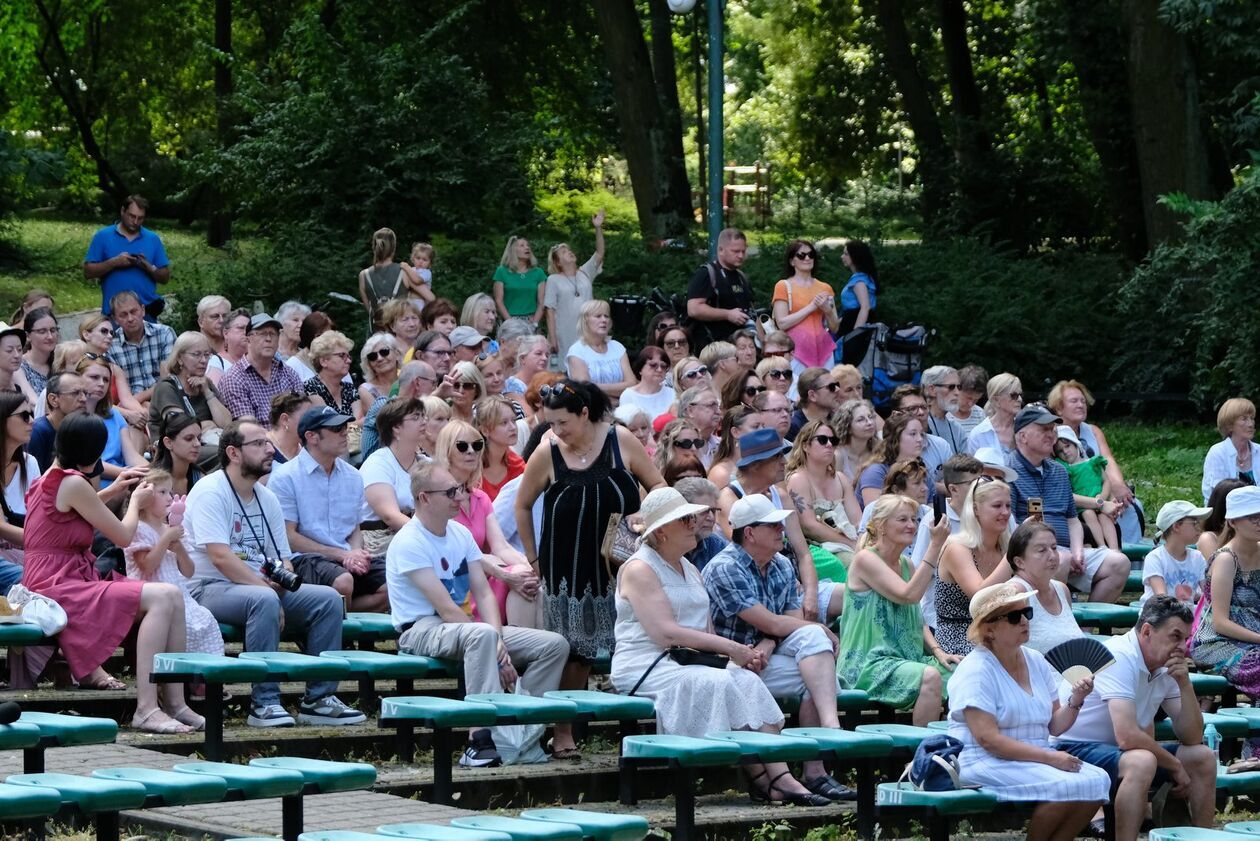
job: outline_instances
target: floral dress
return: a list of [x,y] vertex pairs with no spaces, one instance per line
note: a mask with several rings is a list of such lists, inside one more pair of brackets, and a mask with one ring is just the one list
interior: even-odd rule
[[[1253,698],[1260,698],[1260,644],[1246,642],[1219,634],[1213,627],[1212,616],[1216,606],[1211,597],[1210,578],[1205,582],[1205,590],[1190,646],[1190,656],[1201,669],[1225,676],[1230,684]],[[1224,547],[1213,556],[1211,563],[1234,563],[1233,585],[1228,618],[1232,621],[1253,632],[1260,633],[1260,570],[1244,571],[1239,567],[1236,557],[1230,549]]]

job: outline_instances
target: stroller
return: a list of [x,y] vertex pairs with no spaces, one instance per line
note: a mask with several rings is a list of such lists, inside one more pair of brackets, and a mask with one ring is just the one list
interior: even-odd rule
[[866,325],[844,336],[844,344],[866,341],[866,350],[857,366],[862,376],[868,397],[878,410],[884,408],[897,387],[906,383],[918,384],[923,370],[923,354],[932,331],[922,325],[912,324],[896,327],[881,323]]

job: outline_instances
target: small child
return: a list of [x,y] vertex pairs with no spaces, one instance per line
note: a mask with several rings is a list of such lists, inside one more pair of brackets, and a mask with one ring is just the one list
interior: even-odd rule
[[1106,458],[1100,455],[1087,459],[1083,455],[1083,448],[1075,432],[1069,426],[1058,426],[1054,453],[1056,458],[1067,470],[1074,495],[1089,497],[1098,501],[1099,508],[1080,511],[1081,516],[1092,535],[1095,545],[1116,550],[1120,548],[1119,539],[1115,521],[1117,506],[1111,499],[1113,495],[1105,470],[1108,463]]
[[623,404],[614,411],[614,418],[618,424],[627,428],[644,447],[649,456],[654,456],[656,447],[651,420],[641,407]]
[[1190,545],[1200,537],[1202,520],[1212,512],[1210,508],[1197,507],[1188,501],[1174,500],[1161,507],[1155,520],[1159,538],[1163,542],[1146,555],[1142,572],[1144,591],[1140,604],[1144,604],[1153,595],[1171,595],[1193,608],[1202,596],[1205,584],[1207,566],[1204,556]]
[[418,308],[422,310],[424,305],[436,299],[432,289],[432,267],[435,251],[431,244],[424,242],[415,242],[411,250],[409,260],[401,263],[406,285],[409,292],[409,297],[416,301]]
[[183,528],[184,498],[172,495],[173,480],[170,473],[160,468],[151,468],[145,479],[153,486],[154,493],[149,503],[142,509],[132,542],[124,551],[128,578],[175,584],[183,591],[187,632],[186,651],[224,655],[224,643],[218,623],[209,610],[192,599],[187,582],[194,572],[194,565],[182,542]]

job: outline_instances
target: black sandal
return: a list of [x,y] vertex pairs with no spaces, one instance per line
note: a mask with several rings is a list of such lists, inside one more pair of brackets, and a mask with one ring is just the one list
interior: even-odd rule
[[[790,776],[791,771],[784,771],[771,780],[768,789],[769,802],[773,805],[791,804],[792,805],[814,807],[831,805],[832,801],[826,797],[811,792],[799,793],[789,792],[777,786],[776,782],[784,776]],[[772,795],[776,792],[783,795],[782,799],[774,799]]]

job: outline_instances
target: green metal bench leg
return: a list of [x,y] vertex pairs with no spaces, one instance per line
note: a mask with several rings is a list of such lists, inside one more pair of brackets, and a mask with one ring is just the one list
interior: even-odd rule
[[432,802],[447,805],[453,805],[453,787],[451,753],[454,747],[452,735],[452,731],[448,728],[434,728],[432,736],[434,757],[433,761],[434,777]]
[[857,832],[859,837],[869,839],[874,837],[876,817],[875,805],[876,797],[876,784],[875,763],[872,758],[861,758],[854,761],[857,781],[857,801],[856,805],[857,825]]
[[397,736],[398,756],[400,763],[410,763],[414,761],[415,747],[414,725],[409,721],[399,721],[396,728]]
[[204,743],[205,755],[208,761],[217,762],[223,761],[224,748],[223,733],[224,725],[223,704],[223,684],[206,682],[204,707],[205,717],[205,739]]
[[120,825],[118,812],[98,812],[95,817],[96,837],[97,841],[120,841]]
[[619,784],[619,801],[621,805],[630,806],[638,805],[637,793],[637,767],[632,763],[627,763],[623,759],[620,763]]
[[37,746],[23,749],[23,773],[28,774],[45,773],[45,749],[41,744]]
[[950,841],[950,821],[948,817],[940,814],[937,810],[933,809],[929,811],[928,819],[929,831],[929,841]]
[[372,677],[365,676],[358,679],[359,699],[359,709],[364,713],[369,715],[376,711],[378,704],[377,694],[375,688],[375,681]]
[[400,697],[406,697],[414,694],[414,682],[412,678],[400,678],[395,679],[395,694]]
[[640,727],[638,721],[634,719],[627,719],[618,721],[620,738],[640,734]]
[[286,841],[297,841],[303,831],[304,817],[303,795],[300,793],[295,795],[290,795],[282,797],[282,838]]
[[695,829],[695,780],[691,769],[683,767],[673,768],[675,807],[675,831],[672,836],[673,841],[694,841],[697,837]]

